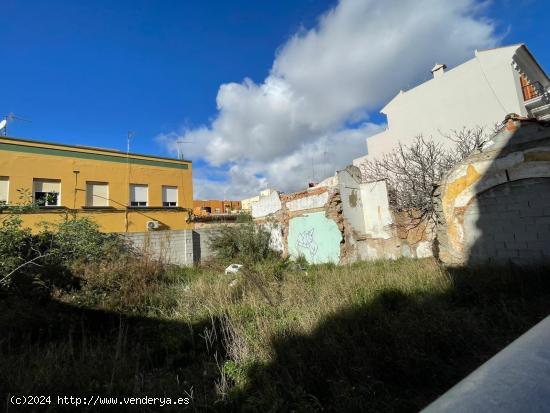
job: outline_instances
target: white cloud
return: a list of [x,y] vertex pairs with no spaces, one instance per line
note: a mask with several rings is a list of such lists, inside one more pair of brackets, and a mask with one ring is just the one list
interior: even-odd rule
[[[493,24],[480,15],[480,3],[473,0],[341,0],[336,7],[321,17],[316,28],[298,33],[278,50],[269,76],[259,85],[246,78],[242,83],[221,84],[217,98],[218,115],[210,125],[182,132],[181,136],[196,143],[185,147],[187,157],[204,159],[215,167],[227,166],[229,183],[219,184],[196,180],[195,192],[221,198],[220,190],[227,195],[252,195],[263,185],[285,191],[303,188],[312,174],[312,159],[320,174],[328,169],[330,174],[366,152],[365,138],[380,128],[368,122],[368,112],[379,108],[399,90],[414,85],[425,78],[434,62],[443,62],[451,66],[471,58],[474,48],[492,47],[498,43]],[[173,141],[179,134],[168,134],[158,138],[173,148]],[[346,122],[364,122],[360,128],[345,129]],[[317,175],[317,180],[326,177]]]

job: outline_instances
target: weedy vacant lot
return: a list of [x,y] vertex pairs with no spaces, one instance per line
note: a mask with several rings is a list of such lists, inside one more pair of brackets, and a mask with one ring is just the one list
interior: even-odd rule
[[432,260],[405,260],[372,262],[343,267],[300,265],[269,256],[245,266],[245,270],[234,276],[223,275],[224,259],[196,268],[178,268],[130,255],[113,259],[71,264],[71,275],[76,281],[62,288],[54,287],[50,297],[4,293],[0,299],[0,393],[70,395],[167,396],[194,397],[189,411],[370,411],[400,412],[420,409],[550,312],[550,279],[547,272],[509,269],[442,269]]

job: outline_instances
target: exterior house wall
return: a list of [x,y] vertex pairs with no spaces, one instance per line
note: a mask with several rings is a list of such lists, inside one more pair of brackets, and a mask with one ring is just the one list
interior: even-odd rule
[[[193,200],[193,214],[197,216],[204,216],[212,214],[226,214],[237,213],[241,211],[241,201],[225,200]],[[206,208],[210,208],[210,212],[207,212]]]
[[396,146],[398,142],[409,145],[419,133],[447,146],[453,143],[440,134],[456,129],[482,127],[490,128],[509,113],[527,114],[518,88],[519,76],[512,67],[512,57],[517,45],[484,52],[476,52],[474,58],[412,89],[397,95],[382,111],[388,118],[388,130],[367,139],[368,153],[369,157],[379,157]]
[[[192,207],[193,192],[192,187],[192,162],[132,154],[93,148],[63,145],[9,138],[0,138],[0,176],[9,178],[8,203],[13,204],[30,201],[30,199],[20,200],[18,190],[28,190],[31,196],[33,189],[33,179],[60,180],[59,207],[45,207],[36,212],[23,215],[24,225],[35,228],[38,222],[56,222],[64,218],[68,212],[91,218],[98,223],[103,232],[141,232],[146,230],[146,222],[151,220],[158,221],[163,229],[179,230],[192,228],[192,224],[188,223],[188,212]],[[108,207],[100,207],[88,208],[86,196],[87,182],[108,182],[109,190]],[[129,208],[129,184],[148,184],[148,203],[146,208]],[[177,207],[163,207],[162,186],[178,187]]]
[[242,211],[251,212],[252,208],[252,205],[260,201],[260,196],[255,196],[253,197],[241,200]]
[[367,138],[368,154],[354,160],[353,165],[359,165],[369,159],[378,158],[394,149],[400,142],[406,145],[411,144],[416,136],[422,135],[448,147],[454,143],[441,135],[465,128],[485,127],[489,131],[510,112],[523,116],[528,116],[520,83],[520,72],[530,76],[529,81],[539,81],[547,88],[550,80],[534,60],[524,45],[514,45],[482,51],[476,51],[473,59],[442,73],[438,69],[437,76],[408,91],[401,91],[380,111],[387,116],[387,130]]

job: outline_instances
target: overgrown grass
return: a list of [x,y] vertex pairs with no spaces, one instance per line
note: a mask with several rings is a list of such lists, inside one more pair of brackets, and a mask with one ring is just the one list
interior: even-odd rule
[[201,268],[174,268],[144,259],[75,267],[74,272],[82,279],[82,287],[69,293],[58,290],[52,302],[39,304],[10,297],[0,298],[0,393],[90,394],[139,396],[179,395],[194,394],[191,408],[200,411],[384,411],[388,412],[417,411],[550,312],[550,280],[544,271],[521,271],[513,269],[442,269],[432,260],[406,260],[370,262],[340,267],[332,265],[299,266],[277,259],[263,260],[230,277],[222,273],[228,262],[218,261]]

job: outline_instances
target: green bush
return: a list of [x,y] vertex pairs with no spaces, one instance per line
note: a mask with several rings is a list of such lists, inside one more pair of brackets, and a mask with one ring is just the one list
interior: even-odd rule
[[41,294],[46,294],[55,286],[64,288],[77,282],[71,274],[71,267],[76,263],[98,262],[118,255],[127,249],[125,245],[120,238],[114,235],[101,233],[97,224],[90,219],[77,217],[68,217],[59,224],[42,224],[37,234],[32,234],[31,230],[22,226],[21,214],[26,211],[11,211],[0,223],[0,289],[28,293],[38,289],[42,290]]
[[232,226],[227,226],[221,227],[210,243],[211,247],[215,252],[218,258],[226,260],[240,260],[246,262],[256,262],[272,258],[278,257],[279,253],[274,250],[270,247],[271,236],[269,232],[260,226],[256,226],[253,222]]
[[237,217],[236,223],[241,223],[252,222],[252,217],[249,213],[245,212],[241,212]]
[[29,229],[23,229],[21,225],[22,222],[20,217],[16,214],[5,217],[0,224],[0,266],[1,270],[0,277],[0,288],[7,288],[11,284],[12,274],[19,267],[28,259],[29,251],[29,241],[32,237]]

